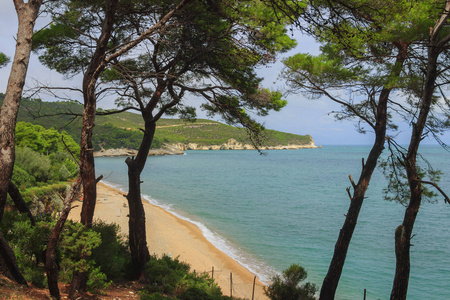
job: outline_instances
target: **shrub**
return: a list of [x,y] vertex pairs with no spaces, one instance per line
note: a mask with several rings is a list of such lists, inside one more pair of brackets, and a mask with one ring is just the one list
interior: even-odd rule
[[64,281],[68,282],[72,278],[73,272],[88,272],[89,280],[87,288],[90,292],[95,292],[99,289],[106,288],[110,283],[102,272],[98,266],[96,269],[94,261],[90,258],[93,250],[99,246],[101,242],[100,234],[92,230],[87,229],[80,223],[76,223],[68,221],[64,230],[60,244],[61,258],[61,267],[60,278]]
[[[228,299],[228,297],[223,296],[221,291],[217,284],[207,274],[203,275],[199,275],[194,272],[189,272],[191,266],[178,260],[178,258],[173,259],[165,254],[160,260],[156,256],[152,256],[146,267],[146,273],[151,284],[147,285],[141,293],[141,299],[177,299],[190,300],[196,299],[211,300]],[[161,294],[167,295],[167,298],[163,298]]]
[[45,181],[49,180],[50,176],[50,170],[51,166],[50,159],[47,157],[26,147],[22,148],[17,148],[16,153],[16,164],[25,171],[36,179],[36,181]]
[[107,278],[106,274],[102,273],[99,266],[96,268],[92,268],[90,272],[89,273],[87,284],[87,290],[92,293],[96,293],[100,290],[105,289],[109,286],[111,282],[108,281]]
[[33,227],[28,219],[20,220],[22,218],[13,218],[9,213],[7,219],[14,222],[9,227],[5,236],[8,239],[9,243],[15,254],[18,266],[26,280],[30,282],[36,286],[41,288],[45,287],[46,281],[44,273],[45,273],[43,262],[47,242],[51,232],[52,225],[47,222],[41,221],[37,222]]
[[315,300],[315,293],[317,292],[317,288],[315,284],[307,283],[300,285],[300,282],[306,279],[307,273],[305,269],[297,264],[293,264],[287,269],[283,271],[282,278],[278,274],[272,278],[273,283],[269,287],[265,288],[265,293],[270,299],[275,300]]
[[92,225],[92,230],[100,234],[101,238],[101,242],[99,246],[92,250],[91,259],[95,262],[95,266],[99,267],[109,280],[116,282],[125,280],[128,276],[128,271],[131,265],[131,259],[127,243],[119,233],[120,227],[116,224],[107,224],[102,221],[97,221]]
[[[114,224],[95,223],[92,229],[88,230],[82,224],[71,221],[67,221],[61,236],[60,246],[57,251],[57,261],[61,268],[59,279],[63,282],[69,283],[74,271],[85,271],[89,272],[87,285],[88,291],[93,293],[101,289],[107,288],[111,279],[123,279],[130,260],[126,244],[118,234],[118,226]],[[45,253],[48,241],[56,222],[55,217],[49,214],[38,220],[33,227],[26,215],[19,214],[12,212],[5,212],[3,220],[0,224],[0,230],[8,241],[15,254],[19,268],[27,281],[43,289],[47,282],[45,274]],[[103,258],[100,262],[99,256]],[[93,259],[99,260],[99,263]]]
[[14,168],[13,172],[12,181],[19,189],[23,190],[28,187],[34,186],[36,183],[36,179],[27,172],[21,168],[17,165],[15,165]]
[[148,280],[153,284],[146,287],[152,292],[173,293],[177,287],[177,285],[189,271],[190,267],[189,265],[185,263],[178,260],[179,258],[173,259],[165,254],[160,260],[156,256],[152,256],[146,267],[146,273]]

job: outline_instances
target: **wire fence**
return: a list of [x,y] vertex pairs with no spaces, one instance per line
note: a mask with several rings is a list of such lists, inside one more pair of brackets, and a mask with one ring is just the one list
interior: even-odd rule
[[[229,289],[222,291],[225,293],[229,293],[230,298],[233,298],[233,295],[240,297],[242,297],[242,291],[249,291],[244,293],[247,295],[246,299],[257,300],[255,293],[257,275],[253,279],[253,283],[250,287],[248,283],[244,283],[242,279],[238,277],[239,278],[233,278],[233,274],[231,271],[230,273],[220,270],[216,270],[213,265],[210,271],[205,271],[200,274],[208,274],[217,283],[222,283],[222,288],[225,289],[224,282],[226,282]],[[251,295],[251,298],[248,297]]]

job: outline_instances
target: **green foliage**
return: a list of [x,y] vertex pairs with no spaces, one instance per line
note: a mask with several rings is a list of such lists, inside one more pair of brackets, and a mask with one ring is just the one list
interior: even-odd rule
[[[410,199],[411,193],[408,177],[406,173],[406,165],[408,162],[406,158],[406,149],[396,145],[389,143],[389,154],[387,158],[380,160],[379,167],[387,180],[388,184],[383,190],[383,196],[385,200],[397,202],[405,206],[407,206]],[[442,171],[434,169],[431,165],[422,155],[418,154],[416,165],[417,177],[421,180],[435,183],[439,183]],[[439,195],[430,188],[432,185],[422,184],[422,197],[426,200],[431,201]]]
[[62,264],[66,267],[68,272],[72,273],[73,271],[82,272],[87,272],[91,268],[88,259],[92,253],[92,250],[100,245],[101,241],[100,234],[86,229],[81,223],[74,223],[72,227],[67,228],[65,233],[64,238],[61,242],[61,249],[64,254],[62,257]]
[[51,163],[49,158],[27,147],[23,148],[17,148],[16,153],[16,164],[23,170],[24,170],[38,182],[45,182],[50,180],[50,173]]
[[105,273],[101,272],[101,267],[96,267],[98,268],[93,268],[90,270],[87,282],[87,290],[92,293],[96,293],[101,290],[108,288],[109,286],[112,282],[108,280],[107,276]]
[[112,283],[107,280],[107,275],[101,272],[101,267],[96,267],[94,261],[90,258],[94,249],[98,247],[102,243],[101,234],[93,230],[88,229],[80,223],[66,222],[66,224],[60,244],[59,250],[61,253],[61,271],[60,275],[62,279],[68,282],[72,276],[73,272],[88,272],[88,288],[91,292],[95,292],[99,289],[104,289]]
[[[133,130],[129,130],[123,129],[116,127],[109,123],[106,123],[104,126],[100,127],[95,131],[95,135],[93,136],[94,150],[100,150],[101,146],[107,149],[112,148],[118,148],[139,149],[143,137],[143,133],[141,131]],[[156,140],[155,142],[155,146],[159,144]]]
[[[242,143],[251,143],[245,130],[218,122],[204,119],[198,119],[194,122],[190,122],[180,119],[159,119],[152,147],[159,148],[165,143],[195,143],[203,145],[219,145],[226,142],[229,138],[233,138]],[[97,116],[93,136],[94,150],[101,150],[100,144],[104,149],[119,148],[126,145],[132,149],[138,149],[143,135],[139,129],[144,127],[142,117],[138,114],[123,111],[123,113],[105,116]],[[64,129],[75,139],[80,139],[81,125],[80,120],[75,120],[68,128],[69,118],[64,116],[50,118],[44,117],[34,119],[30,113],[34,115],[38,113],[44,114],[59,113],[65,111],[82,112],[82,105],[72,102],[46,102],[24,99],[19,110],[19,120],[41,125],[46,128],[54,127],[60,130]],[[273,146],[293,144],[309,144],[312,140],[311,136],[285,133],[267,129],[263,131],[264,139],[263,146]]]
[[100,234],[101,238],[101,243],[98,247],[93,249],[92,252],[91,258],[100,269],[104,273],[108,280],[115,282],[119,282],[124,280],[128,277],[129,269],[131,265],[131,259],[126,241],[124,239],[120,234],[120,227],[116,224],[107,224],[101,221],[97,221],[92,225],[92,230]]
[[[39,55],[39,60],[45,65],[52,69],[53,69],[62,74],[73,75],[81,71],[82,67],[87,65],[89,61],[87,54],[90,52],[85,50],[77,53],[79,55],[72,55],[73,51],[69,41],[80,37],[80,33],[75,30],[68,24],[61,22],[60,23],[52,22],[49,27],[39,31],[33,37],[33,52],[47,48],[45,55]],[[71,20],[75,20],[76,13],[72,13],[72,15],[67,17]],[[82,22],[83,18],[83,14],[79,14],[78,21]],[[83,23],[77,23],[81,25]]]
[[31,175],[26,171],[22,169],[19,165],[15,165],[14,167],[12,179],[13,183],[20,189],[23,190],[27,187],[35,186],[36,184],[36,178]]
[[[374,128],[381,91],[393,94],[398,92],[393,99],[422,95],[424,69],[423,64],[424,44],[428,43],[429,30],[434,27],[434,23],[442,13],[442,7],[433,0],[410,2],[412,1],[396,1],[392,2],[364,0],[348,0],[330,3],[326,1],[311,1],[307,9],[303,13],[301,26],[321,44],[321,54],[316,56],[308,54],[298,54],[283,61],[286,67],[282,75],[293,92],[302,92],[312,98],[324,96],[342,105],[342,110],[334,113],[338,120],[357,118],[359,131],[365,134],[367,125]],[[399,103],[400,108],[390,106],[387,115],[388,129],[396,130],[397,126],[391,114],[399,112],[402,118],[406,115],[409,123],[410,112],[416,110],[417,99],[413,99],[411,108],[406,107],[403,103]],[[448,35],[448,27],[444,30]]]
[[46,282],[44,272],[44,268],[43,264],[46,247],[46,243],[51,233],[51,226],[48,222],[42,221],[37,222],[35,226],[32,226],[29,220],[10,213],[3,221],[1,230],[12,248],[15,254],[19,268],[24,276],[26,280],[41,288],[45,287]]
[[[66,150],[63,141],[75,156],[79,156],[80,148],[66,132],[59,132],[54,129],[45,129],[41,126],[23,122],[18,122],[16,129],[16,145],[17,143],[15,165],[12,180],[22,192],[24,197],[29,203],[39,197],[33,191],[26,192],[26,190],[37,186],[41,187],[50,184],[68,180],[73,178],[77,175],[79,168],[72,156]],[[45,191],[49,190],[44,188],[45,192],[38,192],[43,196],[48,196]],[[35,194],[30,196],[30,192]]]
[[[164,25],[164,34],[153,34],[142,40],[142,49],[147,48],[151,51],[136,58],[125,53],[105,67],[106,71],[100,75],[104,83],[123,88],[118,105],[133,105],[141,111],[146,107],[152,111],[145,112],[159,118],[173,100],[185,98],[187,92],[203,97],[207,104],[202,107],[212,114],[219,114],[228,124],[239,124],[251,133],[250,138],[258,134],[262,128],[247,111],[251,110],[262,116],[267,115],[270,110],[278,110],[286,105],[279,92],[272,92],[259,87],[262,79],[257,77],[255,70],[257,66],[273,62],[277,54],[293,48],[296,44],[287,33],[285,28],[290,18],[275,11],[263,1],[232,1],[225,3],[219,2],[211,3],[189,2],[170,16],[169,27]],[[34,50],[38,52],[40,61],[49,67],[68,76],[84,72],[93,55],[94,47],[98,42],[98,33],[106,15],[104,3],[96,1],[51,1],[46,8],[53,21],[51,26],[39,31],[33,39]],[[149,2],[119,1],[111,37],[106,50],[119,51],[142,32],[156,25],[160,18],[176,6],[179,1]],[[178,112],[182,118],[195,118],[194,108],[177,103],[176,107],[171,106],[171,113]],[[139,81],[140,90],[126,88],[134,80]],[[137,148],[132,141],[125,139],[121,146]],[[96,144],[103,143],[107,136],[97,140]],[[157,86],[156,92],[147,86]],[[116,130],[114,134],[120,135],[124,133]],[[152,110],[162,109],[160,114]],[[126,78],[133,73],[134,79]],[[146,106],[151,98],[152,105]]]
[[0,68],[1,68],[5,66],[9,63],[10,60],[9,57],[7,57],[4,53],[0,52]]
[[[88,291],[93,292],[107,288],[112,280],[123,280],[130,259],[127,247],[118,233],[118,226],[114,224],[94,223],[93,229],[89,230],[79,223],[67,221],[60,238],[60,244],[57,251],[57,257],[60,268],[60,279],[64,282],[70,282],[73,271],[88,271]],[[12,212],[6,212],[0,225],[0,229],[15,253],[19,268],[28,281],[39,287],[45,287],[46,283],[44,262],[47,244],[57,220],[50,216],[39,219],[33,227],[28,218]]]
[[76,156],[79,157],[80,148],[78,145],[68,133],[64,131],[60,132],[53,128],[46,129],[42,126],[24,122],[18,122],[16,126],[16,146],[22,148],[27,147],[39,153],[47,155],[51,153],[66,152],[66,148],[64,144],[66,144],[68,149]]
[[171,293],[175,291],[179,282],[185,277],[190,268],[190,266],[178,260],[179,258],[173,259],[165,254],[160,260],[156,256],[152,256],[146,267],[146,273],[148,277],[148,281],[157,285],[148,286],[147,289],[153,292]]
[[270,299],[275,300],[312,300],[316,299],[314,294],[317,292],[317,288],[315,284],[307,283],[300,285],[300,283],[306,279],[307,273],[304,268],[296,264],[292,264],[288,269],[284,270],[282,276],[277,275],[272,278],[272,283],[269,287],[265,288],[265,293]]
[[68,185],[66,181],[62,183],[56,183],[48,185],[31,187],[21,192],[24,199],[26,203],[31,203],[30,208],[33,215],[38,216],[41,214],[52,213],[59,207],[60,209],[62,200],[61,200],[64,196],[67,191]]
[[[146,267],[146,273],[151,284],[146,286],[141,293],[141,299],[202,299],[208,300],[227,299],[228,297],[223,296],[220,289],[208,275],[200,275],[189,272],[190,268],[186,263],[180,262],[177,258],[173,259],[166,255],[159,259],[155,256],[152,256]],[[162,294],[167,295],[165,298]]]

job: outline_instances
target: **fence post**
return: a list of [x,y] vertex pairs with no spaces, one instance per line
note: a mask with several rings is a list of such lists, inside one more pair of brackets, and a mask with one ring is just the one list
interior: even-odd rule
[[230,271],[230,298],[232,298],[232,284],[233,286],[232,278],[232,274]]
[[213,280],[214,278],[214,266],[212,266],[212,275],[211,276]]
[[366,289],[364,289],[364,300],[366,300]]
[[252,295],[252,300],[254,300],[255,285],[256,281],[256,276],[254,276],[253,286]]

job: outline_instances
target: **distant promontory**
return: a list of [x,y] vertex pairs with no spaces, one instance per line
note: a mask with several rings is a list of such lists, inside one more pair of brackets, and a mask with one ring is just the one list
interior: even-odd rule
[[[198,119],[194,122],[178,119],[159,119],[150,155],[182,154],[185,150],[255,150],[244,128],[236,127],[212,120]],[[93,138],[94,152],[96,156],[129,156],[134,155],[139,147],[143,134],[141,130],[144,126],[142,118],[139,114],[126,112],[102,116],[97,116],[94,129]],[[22,99],[18,120],[40,125],[46,128],[53,128],[65,131],[73,137],[75,141],[79,141],[82,123],[81,116],[84,106],[74,101],[63,101],[49,102],[36,99]],[[299,135],[267,129],[263,131],[261,150],[277,150],[290,149],[317,148],[311,135]],[[0,104],[4,95],[0,93]]]

